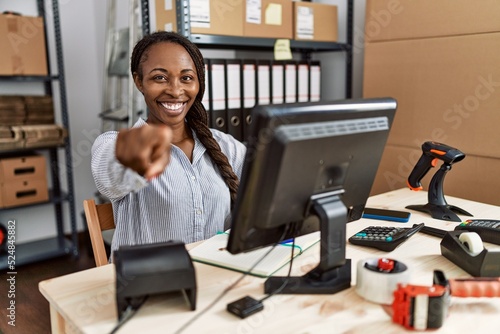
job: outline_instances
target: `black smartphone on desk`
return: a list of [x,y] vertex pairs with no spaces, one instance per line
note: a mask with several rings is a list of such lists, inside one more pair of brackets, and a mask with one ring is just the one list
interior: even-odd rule
[[373,208],[366,207],[363,212],[362,218],[363,218],[392,221],[397,222],[408,222],[411,215],[411,213],[405,211],[393,210]]

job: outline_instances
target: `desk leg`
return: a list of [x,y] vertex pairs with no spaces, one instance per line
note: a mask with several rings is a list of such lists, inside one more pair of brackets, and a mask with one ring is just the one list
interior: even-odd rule
[[65,332],[65,321],[64,319],[56,309],[51,305],[50,306],[50,312],[51,330],[52,334],[64,334]]

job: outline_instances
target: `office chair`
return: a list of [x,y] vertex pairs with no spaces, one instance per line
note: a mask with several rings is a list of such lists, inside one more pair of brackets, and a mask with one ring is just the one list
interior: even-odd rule
[[106,250],[102,234],[102,231],[110,230],[115,228],[115,226],[112,205],[111,203],[97,204],[97,206],[93,199],[85,199],[83,203],[86,219],[90,237],[95,260],[97,267],[108,263],[108,255],[106,254]]

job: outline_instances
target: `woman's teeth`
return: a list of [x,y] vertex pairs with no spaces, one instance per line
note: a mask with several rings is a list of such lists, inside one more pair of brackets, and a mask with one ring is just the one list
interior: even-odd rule
[[163,107],[170,110],[176,110],[182,107],[184,103],[162,103]]

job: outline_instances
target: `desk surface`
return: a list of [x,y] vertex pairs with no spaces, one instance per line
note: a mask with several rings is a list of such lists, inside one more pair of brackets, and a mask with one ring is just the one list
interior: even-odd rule
[[[390,253],[348,244],[346,254],[352,261],[352,275],[351,288],[332,295],[276,295],[264,301],[264,311],[242,320],[228,313],[225,308],[228,303],[248,295],[258,299],[263,297],[263,284],[265,279],[247,276],[208,311],[185,329],[183,333],[381,333],[404,333],[404,328],[393,322],[383,306],[363,300],[354,290],[356,279],[356,263],[362,259],[386,256],[398,260],[408,265],[411,271],[410,283],[428,286],[432,285],[432,274],[435,269],[443,270],[447,278],[470,277],[467,273],[440,255],[440,238],[418,233]],[[115,299],[115,274],[113,265],[107,265],[40,282],[39,289],[51,305],[52,318],[54,331],[61,327],[67,332],[108,333],[115,325],[117,318]],[[117,333],[174,333],[207,306],[228,286],[240,277],[240,273],[195,262],[198,290],[197,311],[189,311],[187,303],[180,293],[151,297],[130,321],[121,328]],[[452,297],[448,316],[441,328],[432,332],[441,333],[500,333],[500,298],[464,298]],[[371,197],[367,206],[383,208],[405,210],[405,206],[411,204],[426,204],[427,193],[402,189]],[[400,223],[363,219],[347,224],[347,237],[370,225],[408,225],[423,222],[428,226],[449,230],[453,230],[457,223],[436,220],[425,214],[413,211],[410,223]],[[500,219],[500,207],[465,200],[447,196],[448,203],[462,208],[472,213],[475,218]],[[293,276],[302,275],[310,270],[318,263],[320,245],[316,245],[294,260]],[[284,267],[278,274],[286,275],[288,268]],[[499,246],[484,244],[487,248]]]

